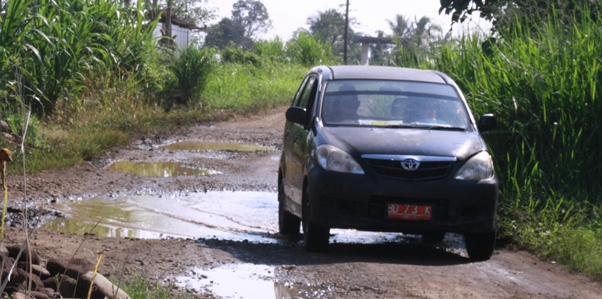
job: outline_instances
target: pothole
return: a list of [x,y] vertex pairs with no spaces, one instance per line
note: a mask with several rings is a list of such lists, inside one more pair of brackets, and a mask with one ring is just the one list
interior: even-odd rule
[[220,174],[219,171],[212,170],[196,169],[185,167],[179,162],[142,162],[120,161],[116,161],[105,168],[108,170],[148,177],[162,177],[185,176],[194,176],[201,175],[205,176],[210,175]]
[[274,273],[278,269],[273,266],[250,264],[232,264],[210,269],[193,269],[188,271],[187,275],[177,277],[176,280],[179,286],[190,290],[208,292],[221,298],[262,299],[323,298],[331,291],[331,287],[327,287],[309,284],[283,283],[276,281]]
[[274,237],[277,231],[277,195],[272,192],[254,192],[250,191],[222,192],[190,193],[186,195],[136,195],[122,196],[112,199],[97,197],[71,201],[60,201],[53,204],[55,209],[67,217],[48,220],[42,227],[54,231],[76,234],[92,233],[106,237],[160,238],[169,236],[195,238],[212,238],[267,243],[274,243],[278,241]]
[[183,141],[181,142],[173,143],[168,145],[160,146],[159,149],[171,150],[186,151],[267,151],[272,150],[268,147],[253,144],[230,142],[218,142],[196,141]]
[[177,277],[176,280],[180,286],[188,289],[201,290],[204,292],[208,292],[221,298],[269,299],[270,298],[275,298],[275,284],[273,280],[273,275],[274,267],[264,265],[244,264],[232,264],[212,269],[196,269],[189,271],[192,275]]

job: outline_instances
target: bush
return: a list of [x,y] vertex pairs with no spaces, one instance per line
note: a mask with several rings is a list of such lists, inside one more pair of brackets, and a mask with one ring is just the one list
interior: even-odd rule
[[332,51],[330,46],[321,43],[311,36],[299,31],[291,40],[288,41],[287,48],[287,53],[293,62],[308,67],[320,64],[328,64],[335,61]]
[[188,106],[196,105],[202,107],[203,103],[201,98],[201,94],[207,84],[210,75],[214,67],[215,63],[214,53],[212,49],[208,48],[199,48],[193,45],[191,45],[185,49],[175,53],[171,63],[169,64],[169,68],[174,75],[176,80],[172,84],[172,88],[168,90],[165,99],[168,105],[181,104]]

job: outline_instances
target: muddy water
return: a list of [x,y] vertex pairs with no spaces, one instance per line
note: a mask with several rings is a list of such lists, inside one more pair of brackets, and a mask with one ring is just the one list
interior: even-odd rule
[[321,286],[288,284],[276,281],[274,277],[279,268],[275,266],[247,264],[233,264],[211,269],[190,269],[190,274],[176,278],[179,285],[188,289],[201,290],[208,289],[214,294],[224,298],[266,299],[320,298],[324,298],[331,288]]
[[[69,216],[65,219],[55,219],[45,224],[46,229],[77,234],[94,233],[98,235],[115,237],[148,238],[178,237],[232,240],[276,244],[283,241],[277,237],[278,224],[277,213],[277,194],[272,192],[217,192],[178,194],[167,196],[152,196],[148,195],[124,196],[113,199],[97,198],[60,202],[54,204],[55,208]],[[187,274],[176,278],[180,286],[197,290],[209,290],[212,294],[225,298],[325,298],[329,290],[323,286],[281,284],[274,277],[279,265],[231,264],[211,269],[189,269]],[[390,233],[366,232],[332,229],[330,243],[356,243],[415,242],[419,241],[419,236],[405,235]],[[446,240],[448,251],[461,250],[462,238],[448,234]]]
[[174,196],[123,196],[115,199],[97,198],[56,203],[55,208],[69,216],[65,219],[55,219],[45,224],[45,228],[61,232],[80,234],[93,232],[98,235],[114,237],[157,238],[168,236],[200,238],[214,238],[234,240],[248,240],[260,242],[269,242],[275,240],[269,237],[277,232],[277,197],[275,193],[265,192],[208,192]]
[[115,171],[149,177],[166,177],[192,175],[206,175],[219,174],[220,172],[212,170],[195,169],[183,166],[182,163],[174,162],[141,162],[119,161],[113,163],[106,167],[107,170]]
[[173,150],[200,151],[223,151],[227,150],[232,151],[266,151],[270,150],[270,148],[254,144],[239,143],[231,142],[217,142],[195,141],[183,141],[181,142],[173,143],[159,147],[159,149]]

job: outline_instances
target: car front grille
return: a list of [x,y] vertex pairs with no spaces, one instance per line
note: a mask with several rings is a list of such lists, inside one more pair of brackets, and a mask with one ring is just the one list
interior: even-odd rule
[[435,161],[421,162],[417,170],[406,170],[401,166],[401,161],[393,160],[371,159],[366,159],[370,164],[375,172],[380,175],[407,180],[432,180],[445,178],[449,173],[454,164],[454,161]]

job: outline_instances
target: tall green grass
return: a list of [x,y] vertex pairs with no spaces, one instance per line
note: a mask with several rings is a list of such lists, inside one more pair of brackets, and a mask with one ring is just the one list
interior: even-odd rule
[[553,17],[538,26],[527,26],[517,21],[512,30],[502,31],[491,51],[487,53],[481,49],[485,38],[479,35],[466,35],[456,42],[445,44],[431,51],[428,57],[406,65],[440,70],[451,75],[465,93],[475,114],[493,112],[499,120],[497,130],[484,134],[494,155],[501,188],[501,208],[500,231],[503,237],[511,238],[517,246],[533,250],[545,258],[557,260],[596,277],[602,277],[602,235],[600,231],[602,199],[602,184],[599,177],[602,166],[602,125],[598,118],[602,110],[601,94],[602,60],[602,32],[599,23],[587,18],[581,19],[572,26],[567,27]]
[[152,30],[156,20],[147,25],[145,20],[141,2],[134,8],[121,6],[117,0],[69,0],[47,1],[16,0],[3,2],[6,6],[6,12],[0,21],[0,65],[4,71],[0,76],[0,96],[5,98],[4,109],[23,103],[30,107],[38,115],[47,115],[53,113],[59,101],[72,105],[82,104],[78,95],[85,87],[89,73],[103,73],[116,79],[128,72],[137,75],[139,80],[144,80],[148,51],[153,48]]
[[290,103],[299,84],[308,70],[302,66],[294,64],[277,64],[266,62],[260,68],[250,65],[227,63],[217,66],[204,91],[203,96],[208,105],[212,109],[226,110],[238,113],[242,112],[249,113],[255,113],[270,108]]

